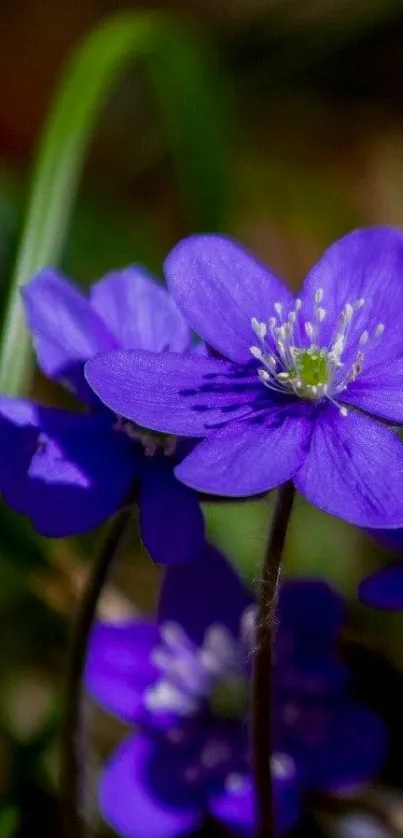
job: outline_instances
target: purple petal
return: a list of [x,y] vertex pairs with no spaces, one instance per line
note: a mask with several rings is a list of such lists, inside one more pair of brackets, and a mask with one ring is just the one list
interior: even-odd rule
[[202,790],[186,781],[185,774],[187,764],[181,749],[160,747],[158,741],[139,734],[128,739],[116,749],[103,772],[99,793],[101,814],[117,833],[127,838],[178,838],[185,836],[202,824],[204,815]]
[[20,512],[25,512],[25,494],[24,487],[25,479],[31,460],[37,449],[38,443],[38,425],[40,421],[37,407],[29,401],[4,397],[0,397],[0,493],[9,506]]
[[143,469],[139,501],[140,525],[142,541],[154,562],[161,564],[183,564],[196,558],[202,549],[204,542],[204,519],[196,494],[177,480],[173,473],[173,463],[163,462],[158,458],[150,459]]
[[174,621],[180,624],[192,640],[197,644],[203,640],[206,631],[212,624],[219,623],[227,627],[234,636],[238,636],[241,616],[254,600],[228,562],[214,547],[206,545],[204,552],[196,561],[181,567],[171,567],[167,569],[161,592],[158,613],[159,623]]
[[231,435],[227,430],[217,432],[199,444],[189,456],[174,471],[180,480],[199,491],[222,496],[239,497],[260,494],[281,484],[294,476],[303,462],[309,441],[311,428],[304,406],[297,404],[287,410],[283,408],[273,408],[265,414],[261,424],[243,423],[233,423]]
[[[209,801],[209,807],[213,816],[230,830],[231,834],[243,838],[251,838],[255,833],[254,827],[255,821],[255,798],[251,780],[243,776],[230,776],[227,781],[228,788],[220,794],[216,793]],[[278,763],[279,767],[273,777],[274,806],[276,813],[276,824],[279,834],[287,832],[298,822],[300,803],[295,768],[292,760],[281,755],[276,755],[273,760]]]
[[346,390],[341,394],[340,398],[344,403],[352,405],[368,413],[399,423],[403,423],[403,361],[402,358],[388,359],[387,364],[383,363],[372,367],[368,371],[364,370],[357,379],[349,384]]
[[246,250],[230,239],[212,235],[200,235],[187,238],[178,244],[167,257],[164,268],[170,290],[178,306],[190,324],[199,335],[225,357],[238,362],[247,362],[250,358],[250,346],[256,342],[251,326],[251,319],[266,320],[274,314],[273,304],[280,301],[287,306],[293,298],[286,286]]
[[315,291],[321,287],[324,292],[321,304],[327,313],[321,327],[322,345],[326,345],[334,332],[338,318],[345,304],[364,299],[365,303],[353,316],[347,341],[357,349],[359,337],[364,330],[373,331],[380,322],[385,326],[384,334],[371,351],[369,341],[365,350],[365,369],[396,353],[396,346],[400,347],[399,355],[403,349],[400,314],[403,304],[403,235],[397,230],[385,227],[373,228],[352,231],[331,246],[313,268],[306,279],[302,293],[304,313],[308,319],[312,311]]
[[85,679],[86,689],[105,709],[128,722],[139,722],[143,716],[143,690],[156,679],[158,672],[151,662],[151,653],[158,640],[158,630],[156,625],[148,622],[133,622],[117,625],[98,623],[92,631],[87,656]]
[[364,604],[383,609],[387,609],[399,611],[403,609],[403,562],[398,562],[376,572],[362,582],[359,589],[359,597]]
[[166,350],[183,352],[188,349],[190,342],[190,332],[186,323],[166,289],[159,283],[141,266],[132,266],[124,270],[112,273],[93,285],[90,290],[90,301],[92,306],[106,324],[121,347],[142,349],[158,352]]
[[197,355],[181,355],[170,353],[156,354],[138,350],[120,350],[93,358],[86,365],[85,372],[88,382],[98,396],[111,410],[139,424],[152,429],[184,436],[204,436],[214,427],[233,422],[237,417],[251,415],[263,404],[270,404],[270,397],[260,383],[255,371],[242,370],[226,362]]
[[83,367],[86,360],[96,354],[110,350],[120,345],[84,296],[75,286],[51,268],[44,268],[27,284],[21,289],[27,322],[31,332],[39,365],[45,375],[71,387],[78,397],[87,401],[91,394],[83,376]]
[[395,434],[368,417],[351,411],[344,418],[335,407],[331,406],[320,414],[313,433],[309,452],[303,465],[295,478],[296,485],[309,501],[324,511],[362,527],[398,527],[403,525],[403,446]]
[[309,790],[329,789],[334,791],[348,790],[371,780],[379,773],[386,754],[387,739],[385,726],[382,720],[363,705],[348,700],[339,704],[335,712],[330,710],[322,741],[319,732],[321,728],[320,721],[304,729],[304,740],[296,744],[292,754],[300,772],[303,785]]
[[298,645],[304,646],[313,652],[317,648],[330,648],[342,627],[345,610],[343,598],[326,583],[319,580],[305,578],[284,581],[280,588],[278,608],[279,626],[280,633],[283,623],[286,630],[292,632]]
[[[35,528],[41,533],[50,537],[62,537],[88,531],[109,518],[126,500],[134,482],[137,466],[134,446],[124,434],[113,431],[108,423],[95,416],[48,408],[24,402],[15,402],[11,408],[12,400],[2,399],[0,409],[2,415],[21,409],[17,420],[21,435],[13,454],[13,469],[8,479],[4,479],[2,490],[7,501],[20,512],[29,516]],[[27,428],[32,435],[32,426],[34,422],[39,426],[36,430],[35,449],[28,463],[24,447],[28,445],[25,435]]]

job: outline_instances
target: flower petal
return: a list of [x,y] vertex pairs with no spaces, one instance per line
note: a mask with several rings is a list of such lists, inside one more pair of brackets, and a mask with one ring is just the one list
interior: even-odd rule
[[190,330],[171,297],[164,286],[152,278],[148,271],[136,264],[124,270],[111,273],[90,288],[90,301],[92,306],[106,324],[120,345],[125,348],[136,348],[159,352],[168,350],[178,352],[185,352],[190,346]]
[[347,404],[350,404],[366,412],[390,421],[403,424],[403,358],[395,358],[376,366],[371,366],[370,370],[364,370],[357,379],[349,384],[347,388],[340,396],[340,400]]
[[[14,423],[21,433],[14,450],[13,469],[8,479],[3,480],[0,469],[0,487],[7,501],[20,512],[29,516],[35,528],[47,537],[62,537],[88,531],[109,518],[126,499],[133,486],[137,468],[135,447],[125,435],[112,430],[109,423],[96,416],[43,407],[25,402],[1,399],[0,414],[20,412]],[[30,462],[26,457],[24,446],[28,445],[25,435],[27,427],[31,432],[34,421],[37,425],[35,432],[35,450],[30,449]]]
[[[210,798],[209,807],[212,815],[229,829],[231,834],[243,838],[252,838],[255,832],[254,828],[255,820],[255,797],[251,780],[245,776],[230,775],[227,780],[227,787],[221,794],[217,793]],[[298,820],[300,808],[300,803],[294,763],[289,757],[276,754],[273,758],[273,791],[277,830],[281,834],[290,830]]]
[[288,305],[293,298],[286,286],[246,250],[231,239],[214,235],[197,235],[185,239],[174,248],[166,259],[164,268],[170,290],[179,308],[195,331],[208,343],[225,357],[238,362],[247,362],[250,357],[249,347],[256,342],[251,326],[251,319],[266,320],[274,314],[273,306],[278,300]]
[[364,604],[378,608],[394,610],[398,611],[403,610],[403,562],[398,562],[392,565],[382,568],[363,581],[360,586],[359,591],[359,597]]
[[91,393],[84,380],[83,371],[84,362],[95,354],[113,349],[119,344],[85,297],[75,286],[51,268],[44,268],[27,284],[21,290],[28,325],[31,332],[39,366],[46,375],[61,382],[67,382],[79,398],[87,400]]
[[308,454],[302,467],[295,478],[295,485],[309,501],[324,511],[362,527],[398,527],[403,525],[403,445],[395,434],[368,417],[351,411],[344,418],[335,407],[331,406],[323,411],[315,425]]
[[117,625],[102,623],[97,623],[91,634],[87,656],[85,676],[86,690],[107,710],[126,721],[133,722],[141,720],[143,716],[143,691],[158,676],[158,671],[151,662],[151,653],[158,640],[158,630],[155,624],[141,620]]
[[338,319],[345,304],[355,302],[362,298],[365,302],[361,309],[353,314],[348,341],[356,352],[359,338],[364,330],[373,331],[380,322],[385,325],[385,333],[373,349],[365,349],[366,356],[365,367],[396,354],[396,345],[403,351],[403,343],[400,314],[403,304],[403,234],[396,229],[385,227],[374,227],[354,231],[345,236],[331,246],[310,272],[304,284],[302,294],[304,315],[307,320],[313,311],[314,294],[320,287],[324,291],[321,305],[326,311],[326,316],[321,325],[321,344],[326,346],[334,332]]
[[173,474],[173,463],[162,461],[158,458],[150,458],[143,469],[139,500],[140,527],[142,540],[153,561],[160,564],[183,564],[196,558],[202,549],[204,542],[204,519],[196,493],[179,482]]
[[15,399],[1,396],[0,401],[0,493],[9,506],[19,512],[24,513],[26,506],[26,482],[24,478],[27,473],[31,461],[37,449],[40,419],[37,406],[27,400]]
[[193,354],[181,355],[170,353],[157,354],[138,350],[119,350],[94,358],[86,364],[85,372],[88,382],[100,399],[114,412],[148,428],[178,435],[195,437],[204,436],[217,426],[232,423],[237,417],[251,414],[263,404],[270,404],[270,397],[260,383],[255,371],[239,369],[230,363]]
[[116,749],[103,771],[99,793],[101,813],[114,830],[125,838],[180,838],[187,835],[203,823],[203,802],[200,788],[192,786],[185,778],[186,764],[183,754],[180,749],[159,747],[159,742],[140,733],[128,739]]
[[171,567],[167,569],[161,591],[158,613],[159,623],[174,621],[180,624],[188,636],[196,645],[202,642],[206,631],[213,624],[222,624],[236,637],[238,636],[241,617],[243,613],[253,602],[253,598],[223,555],[212,546],[206,545],[205,549],[196,561],[181,567]]
[[232,425],[232,433],[218,431],[199,444],[194,450],[175,470],[176,476],[186,484],[199,491],[222,496],[241,497],[263,493],[283,483],[293,477],[303,462],[309,442],[311,430],[309,419],[303,405],[298,404],[287,410],[283,408],[273,408],[263,416],[261,424],[243,423],[237,422]]
[[278,609],[279,627],[280,634],[282,625],[294,635],[296,644],[313,656],[320,651],[329,650],[342,627],[345,611],[343,598],[326,583],[320,580],[304,578],[287,580],[280,585]]
[[322,742],[318,732],[321,727],[320,719],[312,727],[311,732],[313,739],[309,743],[309,727],[305,728],[304,735],[305,741],[296,742],[292,754],[301,775],[301,781],[308,790],[317,790],[326,789],[336,791],[348,790],[371,780],[379,773],[386,754],[387,737],[385,726],[381,718],[364,706],[352,701],[346,700],[339,704],[334,712],[330,710]]

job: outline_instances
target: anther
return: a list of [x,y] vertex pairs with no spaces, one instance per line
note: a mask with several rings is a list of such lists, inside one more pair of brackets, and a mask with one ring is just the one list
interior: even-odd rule
[[361,298],[357,300],[354,305],[355,310],[358,310],[363,307],[365,303],[365,299],[363,298]]
[[308,322],[305,322],[305,331],[308,337],[312,340],[314,336],[315,332],[313,325],[310,321],[306,321]]
[[315,293],[315,302],[318,304],[322,301],[324,293],[323,288],[318,288]]
[[369,334],[367,330],[365,330],[361,335],[359,340],[359,344],[360,346],[364,346],[367,342],[369,337]]
[[265,323],[261,322],[260,322],[255,318],[253,317],[251,321],[252,328],[255,333],[258,337],[262,339],[266,336],[267,332],[267,328]]
[[300,311],[302,307],[302,301],[300,298],[296,298],[294,307],[296,312]]
[[255,346],[250,346],[250,351],[253,357],[257,359],[262,361],[264,357],[262,351],[259,347]]
[[383,334],[385,327],[383,323],[380,323],[376,326],[375,331],[375,337],[377,338],[381,336]]
[[281,302],[275,302],[273,307],[276,313],[280,318],[282,314],[282,306]]
[[320,322],[321,322],[325,319],[326,315],[326,309],[325,309],[322,307],[318,307],[315,312],[317,320]]
[[348,409],[344,406],[340,406],[339,408],[339,412],[342,417],[344,418],[348,416]]

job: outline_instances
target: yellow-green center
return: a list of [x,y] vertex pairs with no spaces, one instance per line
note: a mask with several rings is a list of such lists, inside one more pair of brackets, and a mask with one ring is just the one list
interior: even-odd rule
[[316,349],[311,348],[306,350],[302,350],[297,353],[296,360],[296,365],[298,370],[299,378],[303,385],[312,387],[327,384],[329,376],[326,356]]
[[241,676],[234,675],[218,681],[209,698],[209,703],[212,711],[219,716],[228,719],[237,719],[242,718],[246,715],[248,708],[248,688],[246,679]]

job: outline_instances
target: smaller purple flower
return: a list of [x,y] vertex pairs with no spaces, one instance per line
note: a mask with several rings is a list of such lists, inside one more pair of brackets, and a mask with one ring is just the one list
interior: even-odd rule
[[[187,834],[201,824],[207,812],[228,826],[235,835],[253,834],[254,800],[249,761],[248,700],[254,643],[254,602],[224,558],[209,546],[203,556],[191,565],[168,569],[162,589],[158,623],[139,621],[116,627],[99,624],[93,634],[87,662],[87,686],[92,695],[108,709],[138,728],[112,755],[101,777],[100,800],[103,816],[121,834],[130,838],[170,838]],[[385,726],[372,712],[348,697],[348,673],[334,652],[343,617],[342,601],[324,583],[308,581],[285,582],[280,593],[274,686],[275,711],[273,769],[278,828],[286,832],[298,818],[298,800],[303,791],[349,789],[372,779],[381,765],[385,747]]]
[[[254,820],[254,797],[248,762],[249,738],[247,725],[251,636],[252,599],[224,559],[212,547],[206,547],[205,555],[191,565],[168,569],[163,586],[157,623],[140,621],[114,627],[100,624],[94,630],[87,660],[86,682],[89,692],[109,710],[137,726],[137,731],[113,752],[103,772],[99,791],[101,812],[117,832],[128,838],[181,838],[201,826],[208,814],[227,826],[235,836],[252,836]],[[286,755],[277,752],[273,757],[274,789],[278,828],[282,833],[292,827],[298,816],[298,791],[294,762]]]
[[349,791],[372,780],[380,770],[386,752],[386,731],[382,720],[367,707],[351,698],[349,694],[349,673],[337,652],[337,643],[344,620],[344,605],[341,597],[324,582],[308,579],[288,581],[281,586],[278,606],[279,626],[276,641],[275,694],[275,746],[293,757],[302,787],[309,791]]
[[377,571],[363,581],[359,588],[359,597],[362,602],[367,605],[382,609],[397,611],[403,610],[403,561],[398,561]]
[[176,469],[177,477],[193,489],[217,495],[239,497],[263,493],[291,479],[307,500],[329,513],[362,527],[401,527],[403,523],[403,446],[396,433],[385,425],[403,424],[403,235],[392,228],[371,228],[352,232],[332,245],[309,273],[297,298],[280,280],[232,240],[218,236],[193,236],[177,244],[166,260],[165,270],[171,294],[192,328],[215,350],[212,358],[128,350],[109,351],[86,364],[86,376],[93,389],[106,405],[124,417],[156,430],[202,439]]
[[27,400],[0,397],[0,491],[9,505],[30,517],[35,528],[45,536],[60,537],[85,532],[102,523],[117,510],[135,497],[138,503],[142,539],[152,558],[159,563],[185,562],[198,555],[204,544],[203,518],[196,493],[175,479],[174,468],[192,448],[192,440],[183,441],[146,431],[106,409],[90,389],[84,378],[84,363],[98,353],[119,347],[135,347],[154,351],[191,352],[190,331],[166,290],[139,267],[134,266],[107,276],[90,287],[88,298],[54,270],[45,268],[22,289],[27,321],[31,331],[39,365],[44,374],[67,387],[86,406],[86,412],[74,412],[46,407]]

